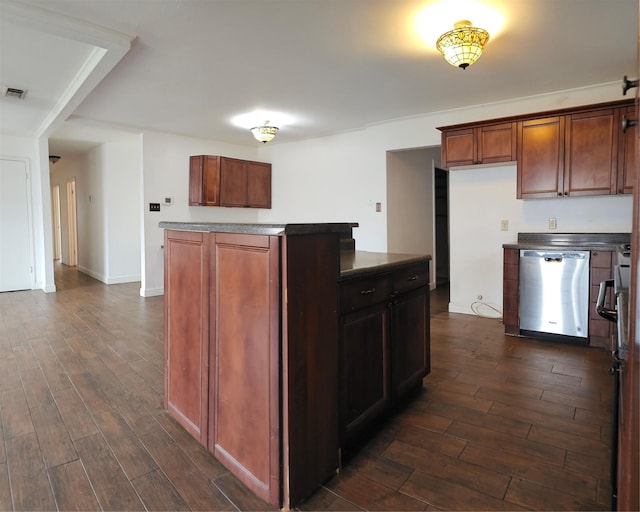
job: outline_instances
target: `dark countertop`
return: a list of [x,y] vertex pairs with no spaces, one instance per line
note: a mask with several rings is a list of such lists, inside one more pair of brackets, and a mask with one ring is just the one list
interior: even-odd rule
[[350,234],[353,227],[358,227],[359,223],[247,223],[224,223],[202,222],[174,222],[164,221],[159,223],[159,227],[165,229],[227,233],[251,234],[262,235],[297,235],[332,232]]
[[518,242],[502,244],[504,249],[532,249],[555,250],[587,250],[594,251],[598,250],[607,251],[615,251],[619,249],[621,245],[630,243],[630,233],[518,233]]
[[400,254],[394,253],[383,253],[363,251],[342,251],[340,257],[340,280],[348,279],[356,277],[361,277],[384,270],[392,270],[399,267],[423,261],[431,261],[431,255]]

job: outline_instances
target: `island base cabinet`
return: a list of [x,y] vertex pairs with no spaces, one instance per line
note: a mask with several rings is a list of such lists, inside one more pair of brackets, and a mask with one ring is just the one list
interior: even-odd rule
[[364,277],[345,280],[340,283],[340,305],[341,317],[340,340],[340,361],[341,447],[347,447],[354,443],[358,434],[370,427],[376,419],[386,414],[412,391],[421,385],[423,379],[430,371],[429,267],[426,261]]
[[428,287],[400,295],[394,301],[392,330],[395,334],[392,357],[393,385],[393,400],[399,400],[409,392],[421,384],[422,380],[430,371],[429,334],[430,330],[429,293]]
[[209,287],[208,246],[205,233],[165,230],[165,287],[164,291],[165,311],[165,357],[164,406],[171,414],[192,436],[203,444],[207,445],[207,434],[209,343]]
[[387,409],[391,399],[389,386],[390,382],[389,367],[388,320],[390,308],[387,303],[382,303],[358,312],[345,316],[341,328],[341,384],[341,428],[346,439],[353,437],[358,430]]
[[280,501],[280,437],[279,360],[280,356],[279,289],[279,237],[219,233],[210,235],[210,273],[212,286],[210,296],[210,317],[209,450],[252,491],[267,502],[277,505]]

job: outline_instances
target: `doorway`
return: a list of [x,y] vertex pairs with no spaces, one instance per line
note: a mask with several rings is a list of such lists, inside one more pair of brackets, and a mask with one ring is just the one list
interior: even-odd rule
[[76,197],[76,184],[75,177],[67,181],[67,210],[68,222],[69,266],[77,266],[78,262],[77,251],[77,220]]
[[434,172],[434,198],[435,224],[436,280],[436,287],[449,285],[449,226],[448,205],[449,187],[448,180],[449,176],[448,172],[441,168],[435,167]]
[[53,243],[54,261],[59,261],[62,256],[61,229],[60,195],[60,189],[59,185],[55,185],[52,189],[52,208],[53,230]]

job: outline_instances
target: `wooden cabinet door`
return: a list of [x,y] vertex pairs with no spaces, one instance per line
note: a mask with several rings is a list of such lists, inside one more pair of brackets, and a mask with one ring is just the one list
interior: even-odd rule
[[263,499],[276,507],[280,504],[280,327],[280,307],[279,244],[278,237],[217,233],[210,234],[211,322],[209,448],[220,461],[250,489]]
[[388,329],[389,323],[389,302],[383,302],[344,316],[341,321],[340,377],[341,411],[340,418],[343,441],[353,438],[354,434],[364,427],[373,419],[390,407],[389,343]]
[[271,164],[258,162],[247,162],[247,206],[257,208],[271,208]]
[[503,124],[483,126],[478,128],[477,141],[478,146],[477,155],[480,164],[515,161],[517,156],[516,153],[517,127],[516,123],[505,123]]
[[394,399],[399,399],[420,384],[423,377],[427,375],[430,369],[429,324],[429,291],[427,286],[400,295],[393,301],[393,320],[391,326],[392,352],[392,391]]
[[[620,131],[619,141],[618,162],[618,173],[617,194],[631,194],[636,181],[636,177],[640,163],[638,160],[638,135],[637,126],[627,127],[625,132]],[[623,116],[630,120],[638,120],[635,106],[630,106],[625,108],[620,109],[620,122]]]
[[220,158],[216,156],[200,155],[200,156],[190,156],[189,195],[189,206],[220,206]]
[[618,124],[618,109],[613,108],[567,115],[565,141],[565,168],[564,173],[563,196],[606,195],[615,194],[616,188]]
[[556,116],[519,122],[517,129],[517,198],[532,198],[555,197],[563,194],[564,150],[564,134],[565,116]]
[[447,168],[451,167],[476,164],[478,159],[475,130],[472,127],[467,129],[451,130],[442,133],[442,165]]
[[505,327],[505,333],[516,335],[520,334],[519,327],[519,249],[503,249],[503,323]]
[[208,245],[203,232],[172,231],[165,230],[165,286],[164,293],[165,315],[165,361],[164,406],[169,412],[189,433],[203,444],[207,445],[207,430],[209,343],[209,288]]
[[246,161],[221,157],[220,174],[220,206],[243,207],[247,206],[247,170]]

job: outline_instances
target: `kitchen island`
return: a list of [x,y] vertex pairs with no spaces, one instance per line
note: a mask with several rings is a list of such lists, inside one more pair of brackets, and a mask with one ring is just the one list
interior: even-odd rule
[[352,233],[355,223],[282,224],[235,224],[160,222],[165,231],[165,409],[252,491],[274,506],[289,508],[301,502],[341,467],[341,449],[354,441],[354,435],[383,415],[420,383],[429,370],[429,343],[428,256],[379,254],[355,251]]

